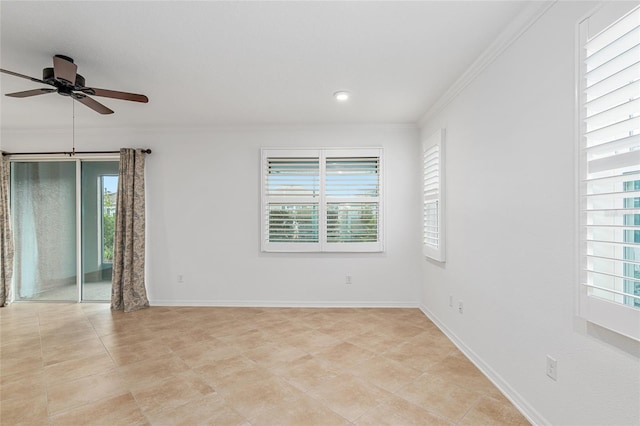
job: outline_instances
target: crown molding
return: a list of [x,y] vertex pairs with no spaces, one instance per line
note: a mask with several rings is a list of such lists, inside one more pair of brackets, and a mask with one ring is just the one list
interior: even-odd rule
[[418,121],[418,125],[422,127],[434,116],[448,105],[452,101],[494,61],[518,39],[523,34],[542,16],[546,13],[549,8],[559,0],[547,0],[545,1],[531,1],[525,8],[500,34],[491,44],[428,110]]

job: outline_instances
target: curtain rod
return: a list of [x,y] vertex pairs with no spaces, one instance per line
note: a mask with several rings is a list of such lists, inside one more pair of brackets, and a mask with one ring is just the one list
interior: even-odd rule
[[[64,151],[56,152],[19,152],[15,153],[3,152],[2,154],[3,156],[22,155],[50,155],[63,154],[71,157],[77,154],[120,154],[120,151],[75,151],[70,152],[62,152]],[[152,153],[152,149],[142,149],[142,153],[150,154]]]

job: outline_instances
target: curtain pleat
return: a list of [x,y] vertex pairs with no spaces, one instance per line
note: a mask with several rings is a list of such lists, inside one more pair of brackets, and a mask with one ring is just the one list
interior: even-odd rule
[[145,285],[145,199],[144,170],[145,154],[139,149],[122,148],[120,152],[120,159],[114,246],[111,305],[111,309],[129,312],[144,308],[149,306]]
[[6,306],[11,300],[11,284],[13,272],[14,249],[9,207],[9,195],[10,163],[8,157],[2,156],[2,151],[0,151],[0,259],[0,307]]

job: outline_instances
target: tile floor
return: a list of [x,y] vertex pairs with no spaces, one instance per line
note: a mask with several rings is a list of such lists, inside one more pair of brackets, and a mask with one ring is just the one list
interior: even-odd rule
[[0,310],[0,424],[5,425],[27,424],[36,425],[350,425],[517,425],[529,423],[418,309],[197,308],[154,307],[133,313],[110,312],[108,304],[64,304],[16,303]]

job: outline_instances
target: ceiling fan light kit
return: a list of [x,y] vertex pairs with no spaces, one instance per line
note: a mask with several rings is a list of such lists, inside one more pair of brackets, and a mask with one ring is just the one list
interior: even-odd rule
[[18,98],[23,98],[56,92],[61,95],[71,97],[86,106],[101,114],[111,114],[115,112],[87,95],[145,103],[148,103],[148,98],[144,95],[118,91],[88,87],[85,86],[86,82],[84,77],[77,73],[77,67],[72,58],[64,55],[53,55],[53,67],[44,68],[42,74],[42,80],[8,70],[0,69],[0,72],[26,79],[39,83],[53,86],[53,88],[43,88],[13,93],[6,94],[6,96]]

